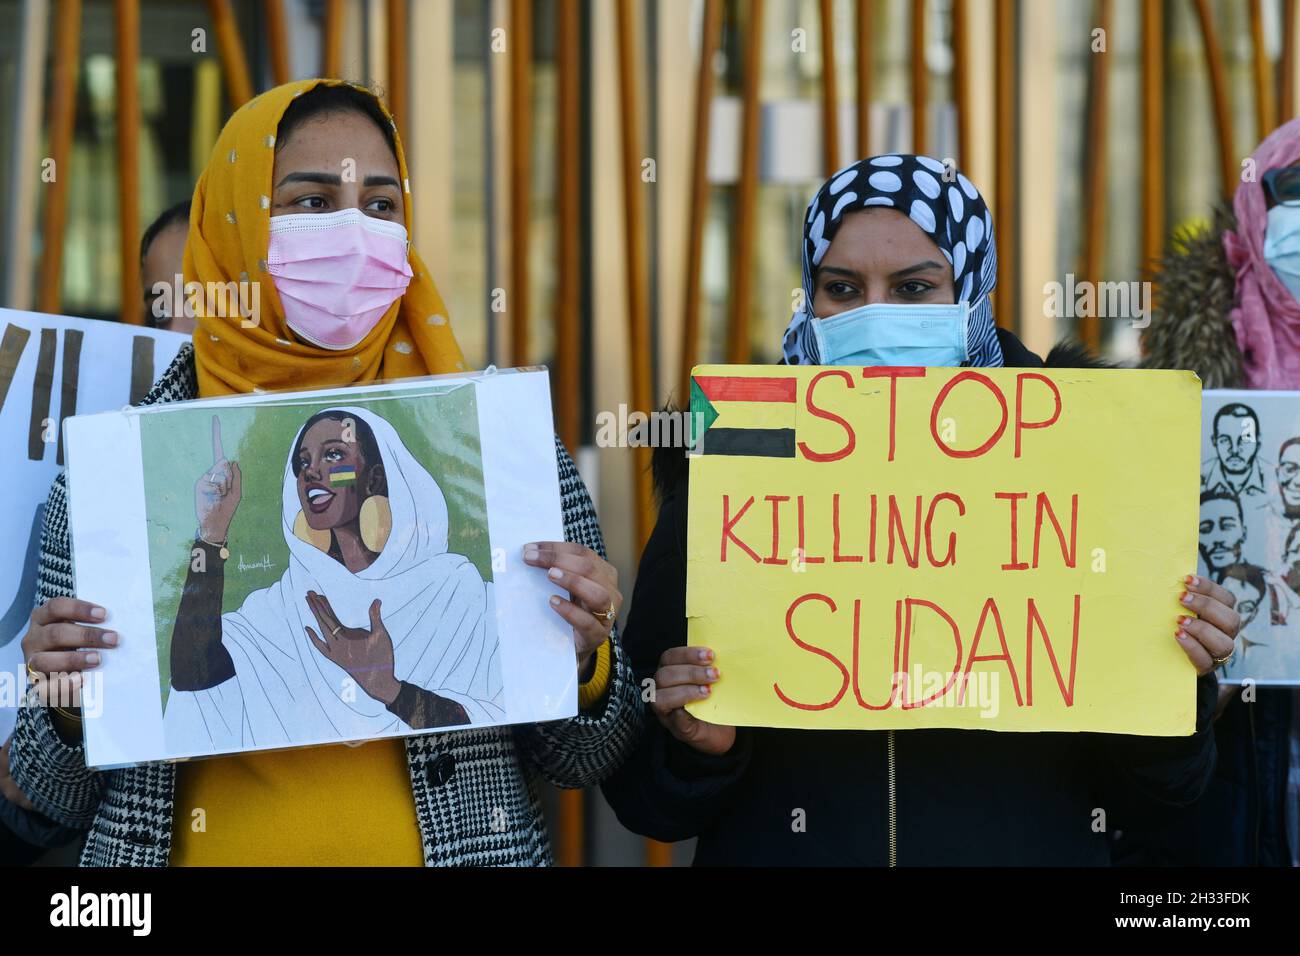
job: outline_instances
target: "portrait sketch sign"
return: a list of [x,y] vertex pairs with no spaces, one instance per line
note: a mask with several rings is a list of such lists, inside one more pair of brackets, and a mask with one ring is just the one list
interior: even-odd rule
[[1200,385],[1193,373],[1180,371],[719,366],[694,369],[691,407],[697,440],[690,466],[687,611],[689,642],[713,649],[721,676],[708,697],[687,705],[698,718],[719,724],[819,729],[954,728],[1018,731],[1082,731],[1177,736],[1194,732],[1197,672],[1174,638],[1186,576],[1195,571],[1196,474]]
[[0,309],[0,434],[9,453],[5,459],[8,504],[0,510],[0,539],[7,545],[0,554],[0,743],[10,736],[16,716],[16,708],[26,682],[21,645],[33,609],[45,500],[66,456],[58,423],[72,415],[116,409],[141,400],[173,359],[188,336],[100,320]]
[[1236,684],[1249,679],[1261,685],[1300,685],[1300,393],[1244,390],[1207,390],[1203,397],[1199,554],[1201,570],[1234,593],[1243,622],[1232,658],[1219,671],[1220,681]]
[[73,418],[66,423],[70,526],[78,597],[105,605],[122,642],[85,689],[87,762],[97,766],[398,736],[455,728],[559,719],[576,714],[576,670],[572,634],[547,603],[555,588],[543,572],[521,563],[525,543],[564,537],[547,372],[511,370],[324,391],[254,395],[179,403]]

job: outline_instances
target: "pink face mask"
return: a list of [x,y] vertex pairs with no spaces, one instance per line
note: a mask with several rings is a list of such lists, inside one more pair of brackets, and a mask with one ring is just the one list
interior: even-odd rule
[[407,232],[402,225],[369,217],[356,208],[336,212],[282,215],[271,218],[267,265],[284,308],[287,325],[301,338],[325,349],[342,350],[355,346],[373,329],[394,301],[404,293],[413,275],[407,259]]

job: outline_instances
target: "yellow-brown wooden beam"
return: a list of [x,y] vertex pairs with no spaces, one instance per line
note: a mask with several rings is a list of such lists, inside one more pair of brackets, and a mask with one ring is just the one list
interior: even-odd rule
[[1164,82],[1164,0],[1143,0],[1142,15],[1141,80],[1143,144],[1142,175],[1142,270],[1152,269],[1163,254],[1166,218],[1164,156],[1165,148],[1164,125],[1165,117]]
[[1274,96],[1275,85],[1272,66],[1269,57],[1264,34],[1262,0],[1250,0],[1249,8],[1253,58],[1253,75],[1255,91],[1255,108],[1258,139],[1264,139],[1278,123]]
[[[1083,280],[1097,284],[1104,279],[1107,194],[1108,146],[1108,107],[1110,52],[1104,51],[1091,53],[1086,143],[1087,149],[1084,230],[1080,273]],[[1101,336],[1097,315],[1091,313],[1080,318],[1078,331],[1081,342],[1095,352],[1099,349]],[[1111,0],[1095,0],[1095,26],[1104,38],[1111,35]]]
[[682,346],[677,401],[684,409],[689,407],[690,373],[697,361],[700,326],[703,243],[710,193],[707,172],[714,80],[713,62],[720,38],[723,13],[723,0],[705,0],[695,98],[684,296]]
[[322,76],[330,78],[339,78],[341,74],[342,52],[342,35],[344,16],[343,0],[325,0],[324,22],[322,33]]
[[733,231],[731,298],[727,327],[727,362],[733,364],[749,363],[751,359],[750,318],[758,181],[758,154],[760,111],[759,98],[764,4],[763,0],[752,0],[747,6],[748,15],[745,26],[741,99],[742,109],[738,180]]
[[288,82],[290,75],[290,63],[287,31],[283,7],[283,0],[262,0],[262,5],[272,79],[274,86]]
[[1278,78],[1278,88],[1277,101],[1279,105],[1279,123],[1288,122],[1295,114],[1295,85],[1294,81],[1296,42],[1296,24],[1297,0],[1283,0],[1282,54]]
[[232,109],[237,109],[253,97],[253,90],[248,66],[238,28],[229,0],[208,0],[207,4],[212,25],[217,41],[225,84]]
[[[578,259],[579,228],[578,135],[580,34],[575,0],[561,0],[557,12],[557,176],[557,211],[559,231],[559,265],[555,323],[557,368],[558,428],[567,447],[576,450],[579,439],[577,372],[579,341],[577,328],[579,284]],[[507,302],[511,333],[511,363],[517,366],[528,364],[530,320],[529,257],[531,247],[533,38],[534,30],[532,0],[511,0],[508,51],[511,120],[509,181],[511,286]],[[582,867],[585,855],[585,802],[582,790],[562,790],[558,791],[557,864],[567,867]]]
[[576,451],[580,438],[580,400],[579,385],[582,375],[580,335],[581,241],[580,203],[581,196],[580,117],[581,99],[580,76],[583,55],[580,26],[580,0],[557,0],[557,33],[556,56],[557,80],[557,218],[559,246],[556,305],[556,391],[557,431],[567,448]]
[[823,159],[824,175],[830,177],[839,167],[840,158],[839,119],[837,87],[837,75],[834,43],[833,0],[819,0],[820,44],[822,60],[822,121],[824,154]]
[[[388,105],[399,131],[406,132],[408,127],[409,55],[409,32],[407,0],[388,0],[386,8],[386,38],[388,81],[386,95]],[[411,145],[407,142],[405,146],[408,151]]]
[[510,87],[509,196],[510,218],[510,269],[511,279],[507,302],[511,339],[511,365],[518,366],[529,365],[529,315],[530,297],[528,264],[531,226],[532,115],[532,0],[511,0],[511,27],[508,45]]
[[952,15],[952,30],[954,59],[953,68],[953,97],[956,114],[958,165],[968,166],[972,160],[970,154],[972,147],[970,136],[971,108],[971,95],[969,41],[969,17],[968,0],[953,0]]
[[140,136],[140,108],[138,85],[140,11],[138,0],[115,0],[116,105],[117,109],[116,149],[118,168],[119,239],[121,266],[121,290],[120,305],[122,321],[131,324],[142,324],[142,296],[138,257],[140,234],[138,148]]
[[856,148],[857,158],[864,158],[871,154],[870,124],[873,64],[872,29],[874,13],[874,0],[857,0],[855,29],[856,37],[856,129],[857,137]]
[[[623,170],[626,239],[625,244],[628,317],[628,342],[633,410],[649,414],[654,403],[651,376],[652,343],[649,326],[647,244],[640,148],[640,110],[637,89],[638,18],[643,6],[633,0],[618,0],[616,21],[621,150]],[[652,524],[653,507],[650,468],[650,447],[634,448],[634,491],[636,545],[638,553],[647,542]]]
[[1194,0],[1210,79],[1219,153],[1222,195],[1226,198],[1231,196],[1235,190],[1238,176],[1226,75],[1214,21],[1213,12],[1208,0]]
[[1018,330],[1019,322],[1013,313],[1018,277],[1017,261],[1016,196],[1016,9],[1015,0],[995,0],[995,175],[994,226],[1000,253],[998,285],[995,291],[995,317],[998,324],[1013,331]]
[[[70,185],[70,159],[75,117],[82,14],[81,0],[58,0],[54,10],[55,36],[51,69],[52,77],[49,110],[49,155],[53,162],[54,178],[46,187],[42,227],[42,247],[37,308],[42,312],[58,314],[61,310],[62,270],[65,219]],[[136,268],[134,257],[124,261],[124,267]]]
[[928,151],[928,131],[929,73],[926,58],[926,0],[912,0],[911,11],[911,48],[912,124],[913,153],[925,155]]

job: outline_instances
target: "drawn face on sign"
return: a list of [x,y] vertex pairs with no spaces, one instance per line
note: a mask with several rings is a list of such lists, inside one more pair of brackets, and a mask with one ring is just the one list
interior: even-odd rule
[[1300,510],[1300,441],[1293,439],[1282,447],[1277,468],[1277,478],[1283,503],[1289,513]]
[[1288,534],[1285,545],[1282,559],[1284,576],[1289,587],[1295,592],[1300,586],[1300,523],[1295,523]]
[[[1252,568],[1253,574],[1240,574],[1230,573],[1225,576],[1222,582],[1223,586],[1235,596],[1236,602],[1235,608],[1242,618],[1241,629],[1247,628],[1255,618],[1265,596],[1262,578],[1257,569]],[[1237,565],[1230,570],[1243,569],[1247,566]]]
[[1214,426],[1214,443],[1219,461],[1226,475],[1236,477],[1244,476],[1254,462],[1259,446],[1259,424],[1254,412],[1245,406],[1237,404],[1225,407],[1216,416]]
[[1227,497],[1215,497],[1204,500],[1201,505],[1199,545],[1202,556],[1211,572],[1218,575],[1229,566],[1240,561],[1246,533],[1239,504],[1235,499]]
[[377,445],[365,421],[340,414],[336,417],[322,417],[308,426],[299,440],[294,461],[300,503],[308,524],[313,530],[322,531],[357,523],[362,503],[372,494],[384,494],[385,479]]

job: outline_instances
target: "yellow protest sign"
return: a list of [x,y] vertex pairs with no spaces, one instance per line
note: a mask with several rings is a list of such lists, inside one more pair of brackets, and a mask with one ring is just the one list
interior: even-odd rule
[[690,465],[687,616],[690,644],[713,648],[722,679],[690,711],[703,720],[731,725],[857,729],[944,727],[1026,731],[1090,731],[1156,735],[1190,735],[1195,723],[1195,671],[1175,639],[1185,576],[1196,571],[1199,494],[1200,380],[1179,371],[705,366],[694,369],[691,406],[696,447]]

